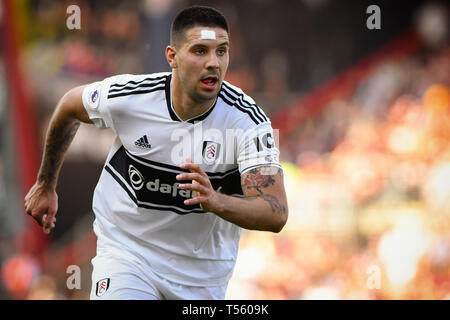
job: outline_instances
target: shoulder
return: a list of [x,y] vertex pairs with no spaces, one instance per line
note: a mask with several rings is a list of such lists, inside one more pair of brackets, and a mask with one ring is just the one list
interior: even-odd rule
[[138,84],[145,81],[150,80],[166,79],[167,77],[171,75],[171,73],[169,72],[159,72],[161,73],[141,74],[120,74],[111,76],[104,79],[104,81],[111,85],[119,86],[121,85],[134,84]]
[[251,126],[257,126],[266,123],[270,123],[270,119],[266,115],[262,109],[257,105],[253,98],[246,94],[243,90],[238,87],[233,85],[227,81],[223,81],[221,89],[218,95],[221,100],[229,107],[232,107],[227,111],[234,113],[240,120],[239,122],[246,127]]
[[133,74],[122,74],[109,77],[103,80],[103,84],[107,93],[108,99],[113,98],[131,95],[141,93],[148,93],[160,90],[164,90],[166,85],[167,80],[171,73],[167,72],[160,72],[162,73],[144,74],[135,75]]

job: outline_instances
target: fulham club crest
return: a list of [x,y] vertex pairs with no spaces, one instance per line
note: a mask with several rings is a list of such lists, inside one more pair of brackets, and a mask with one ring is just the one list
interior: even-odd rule
[[100,297],[108,290],[110,283],[110,278],[104,278],[106,279],[99,280],[96,285],[96,294],[99,298]]
[[218,143],[211,141],[204,141],[203,144],[203,149],[202,153],[204,162],[209,165],[213,164],[216,160],[219,152],[220,146]]

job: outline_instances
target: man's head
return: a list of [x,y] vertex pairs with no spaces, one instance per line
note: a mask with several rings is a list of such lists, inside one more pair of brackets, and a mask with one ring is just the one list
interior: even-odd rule
[[229,61],[229,36],[228,25],[224,16],[217,10],[209,7],[199,6],[194,6],[183,10],[177,14],[172,24],[171,33],[171,44],[166,49],[166,56],[170,66],[173,70],[174,78],[177,83],[188,96],[194,100],[200,102],[210,100],[216,97],[226,73]]
[[184,42],[185,38],[185,32],[193,27],[199,26],[215,28],[220,28],[229,33],[228,25],[224,16],[217,10],[213,8],[204,6],[192,6],[179,12],[172,23],[170,34],[170,42],[172,46],[178,46]]

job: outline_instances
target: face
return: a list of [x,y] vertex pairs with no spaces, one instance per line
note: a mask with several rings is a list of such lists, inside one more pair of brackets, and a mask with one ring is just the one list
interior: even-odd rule
[[184,35],[184,41],[175,47],[171,46],[167,47],[166,53],[168,61],[171,67],[177,75],[178,84],[191,99],[201,102],[209,100],[215,99],[219,91],[227,70],[229,62],[229,40],[228,33],[224,29],[216,27],[203,27],[199,26],[188,29]]

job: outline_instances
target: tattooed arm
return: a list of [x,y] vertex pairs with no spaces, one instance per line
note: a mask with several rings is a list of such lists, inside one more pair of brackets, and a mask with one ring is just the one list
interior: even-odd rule
[[262,227],[269,227],[269,231],[279,232],[284,226],[287,220],[288,214],[288,209],[283,180],[283,174],[282,170],[276,167],[272,167],[262,166],[248,171],[241,176],[241,186],[246,198],[242,198],[251,204],[259,226]]
[[26,213],[32,216],[43,228],[44,232],[48,234],[55,225],[56,218],[55,217],[58,205],[56,187],[59,174],[66,152],[76,133],[81,122],[92,123],[82,103],[82,94],[84,86],[73,89],[66,93],[58,103],[49,124],[45,140],[45,145],[41,164],[37,179],[25,198],[25,209]]
[[189,163],[181,165],[181,168],[190,170],[190,173],[181,174],[176,178],[179,180],[192,180],[192,183],[182,184],[178,185],[182,189],[188,189],[196,192],[196,197],[185,201],[185,205],[192,205],[199,204],[206,211],[213,212],[222,218],[246,229],[280,232],[284,226],[287,220],[288,214],[287,202],[283,182],[282,170],[275,167],[260,167],[250,170],[242,175],[241,180],[242,187],[244,194],[243,198],[234,197],[216,192],[212,187],[206,174],[201,170],[197,164]]

